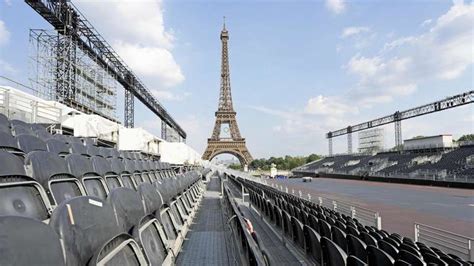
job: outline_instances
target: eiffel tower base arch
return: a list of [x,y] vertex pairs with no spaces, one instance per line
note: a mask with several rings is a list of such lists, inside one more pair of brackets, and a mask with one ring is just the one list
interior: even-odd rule
[[235,141],[213,140],[208,140],[208,145],[202,157],[202,159],[210,161],[218,155],[223,154],[231,154],[237,157],[242,166],[248,166],[253,160],[253,159],[248,150],[246,146],[245,141]]

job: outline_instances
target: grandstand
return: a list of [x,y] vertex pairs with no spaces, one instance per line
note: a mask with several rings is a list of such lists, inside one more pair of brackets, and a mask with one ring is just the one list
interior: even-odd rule
[[379,180],[389,181],[397,178],[411,180],[425,180],[438,181],[438,183],[448,182],[467,183],[474,183],[473,167],[472,161],[474,157],[474,143],[468,142],[461,143],[456,146],[443,147],[425,146],[402,151],[395,151],[379,152],[374,155],[356,154],[329,156],[317,161],[296,168],[291,171],[296,175],[333,176],[357,176],[361,178],[368,177],[380,178]]
[[[185,152],[185,144],[174,145],[151,135],[141,129],[129,129],[92,115],[87,115],[56,103],[45,101],[11,88],[2,87],[5,92],[0,117],[0,226],[0,238],[2,242],[0,265],[185,265],[196,264],[241,265],[399,265],[403,262],[414,265],[433,263],[439,265],[464,265],[467,260],[472,260],[470,247],[452,251],[441,246],[433,246],[382,230],[381,224],[357,208],[357,214],[341,205],[335,210],[322,203],[314,203],[254,181],[238,172],[221,169],[195,158],[192,152]],[[438,169],[445,168],[447,173],[464,173],[467,158],[471,158],[473,146],[464,145],[453,149],[424,153],[381,153],[374,155],[344,155],[325,158],[304,167],[306,171],[324,171],[330,173],[343,170],[350,173],[365,171],[408,173],[429,169],[427,161]],[[31,104],[27,106],[10,99],[24,99]],[[128,138],[135,138],[138,133],[142,142]]]

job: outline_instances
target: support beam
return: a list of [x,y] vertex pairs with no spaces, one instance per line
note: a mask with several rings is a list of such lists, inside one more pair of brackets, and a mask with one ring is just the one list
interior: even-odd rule
[[349,126],[347,130],[348,132],[347,137],[348,149],[347,153],[350,154],[352,154],[353,147],[352,146],[352,130]]
[[395,120],[395,146],[397,150],[402,150],[403,148],[402,131],[401,124],[401,120],[397,120],[396,122]]
[[465,92],[434,102],[413,108],[403,111],[398,111],[392,114],[372,120],[368,121],[348,127],[339,130],[328,132],[327,136],[335,137],[345,135],[349,133],[347,129],[351,128],[351,133],[360,131],[388,124],[393,123],[398,120],[404,120],[445,110],[465,105],[474,103],[474,90]]
[[328,155],[331,156],[333,155],[333,145],[332,134],[330,133],[328,133],[326,137],[327,137],[328,141]]
[[134,126],[134,97],[131,91],[127,90],[125,90],[125,95],[124,114],[124,126],[128,128],[133,128]]

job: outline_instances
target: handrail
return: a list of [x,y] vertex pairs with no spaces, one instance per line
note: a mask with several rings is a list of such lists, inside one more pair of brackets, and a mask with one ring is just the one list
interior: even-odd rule
[[244,219],[242,215],[238,210],[237,206],[235,204],[234,200],[230,197],[232,193],[225,183],[224,186],[223,197],[226,202],[230,205],[232,213],[231,212],[231,217],[228,222],[229,223],[237,218],[238,225],[240,230],[243,234],[245,238],[245,242],[247,243],[248,247],[252,253],[254,261],[251,261],[252,258],[248,256],[247,252],[242,252],[241,256],[242,255],[247,255],[246,259],[247,259],[246,263],[260,265],[267,265],[267,264],[262,251],[258,245],[250,234],[250,233],[244,225]]
[[473,248],[474,239],[464,236],[445,230],[437,228],[427,225],[419,223],[414,223],[415,235],[415,241],[421,241],[427,243],[444,251],[456,255],[465,260],[474,261],[474,246]]

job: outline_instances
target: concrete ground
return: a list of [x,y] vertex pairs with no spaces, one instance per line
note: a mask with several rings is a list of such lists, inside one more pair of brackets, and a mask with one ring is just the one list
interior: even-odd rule
[[432,226],[452,232],[474,238],[474,190],[401,184],[364,181],[323,178],[313,178],[312,182],[303,183],[301,179],[287,179],[267,180],[268,184],[275,183],[291,190],[302,191],[304,196],[310,193],[313,199],[320,196],[352,203],[379,212],[382,218],[382,228],[390,232],[394,232],[414,238],[414,222],[420,223]]

